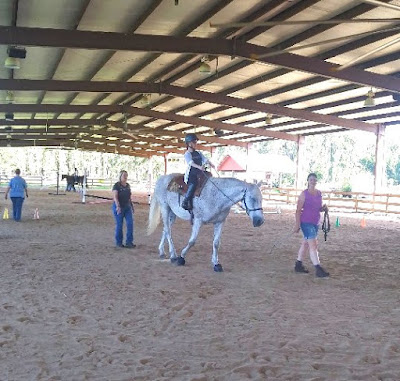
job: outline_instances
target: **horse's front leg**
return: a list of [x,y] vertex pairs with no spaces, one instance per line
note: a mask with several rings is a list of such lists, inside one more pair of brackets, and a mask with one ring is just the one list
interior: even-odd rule
[[213,248],[212,259],[212,263],[214,266],[214,271],[218,272],[222,272],[223,270],[222,266],[219,262],[218,256],[218,252],[220,245],[220,240],[222,231],[223,223],[224,222],[217,222],[219,223],[214,223],[214,229]]
[[193,224],[190,238],[188,243],[186,247],[182,250],[180,264],[178,261],[178,264],[183,265],[185,264],[185,258],[190,248],[194,246],[201,228],[202,223],[200,219],[195,218]]

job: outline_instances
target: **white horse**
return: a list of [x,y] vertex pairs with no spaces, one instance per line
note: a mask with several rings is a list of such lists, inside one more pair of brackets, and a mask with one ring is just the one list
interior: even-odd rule
[[199,197],[194,197],[193,204],[193,223],[191,235],[187,245],[178,258],[171,236],[171,228],[177,217],[186,220],[192,219],[190,213],[181,207],[182,196],[175,192],[168,191],[167,187],[176,174],[160,176],[156,184],[149,211],[148,234],[153,233],[159,223],[161,213],[164,227],[160,243],[158,247],[160,258],[165,258],[164,243],[166,238],[169,244],[169,253],[171,262],[180,265],[184,265],[186,256],[189,250],[195,243],[202,224],[214,223],[214,231],[212,261],[214,271],[219,272],[224,271],[218,259],[218,252],[222,228],[232,206],[240,201],[251,219],[254,227],[259,227],[265,222],[262,207],[262,196],[259,187],[233,178],[210,178],[205,185]]

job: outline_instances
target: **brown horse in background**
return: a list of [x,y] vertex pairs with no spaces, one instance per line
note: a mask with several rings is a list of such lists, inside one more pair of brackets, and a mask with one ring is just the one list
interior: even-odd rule
[[[62,174],[61,179],[62,180],[66,179],[67,183],[66,191],[71,191],[72,189],[75,193],[76,192],[75,185],[80,185],[78,186],[83,187],[85,176],[78,176]],[[87,180],[85,186],[87,187]]]

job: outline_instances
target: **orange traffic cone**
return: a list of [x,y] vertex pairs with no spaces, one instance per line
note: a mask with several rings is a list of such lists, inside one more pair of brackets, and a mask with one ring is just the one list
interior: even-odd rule
[[366,227],[366,221],[365,217],[363,217],[360,224],[361,227],[364,228]]
[[39,219],[39,211],[37,207],[34,212],[34,216],[33,219]]

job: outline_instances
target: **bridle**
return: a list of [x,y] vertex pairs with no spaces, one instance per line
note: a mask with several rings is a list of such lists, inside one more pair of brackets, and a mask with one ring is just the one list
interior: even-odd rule
[[[239,207],[246,211],[246,212],[248,216],[250,212],[262,210],[261,211],[264,209],[262,207],[258,208],[249,209],[248,207],[245,199],[246,195],[248,189],[246,188],[244,191],[243,197],[238,201],[236,202],[231,198],[221,189],[216,185],[214,181],[212,181],[211,177],[208,177],[207,181],[210,181],[218,190],[220,192],[234,204],[236,204],[240,202],[241,201],[244,205],[246,207],[244,207],[240,204],[239,203]],[[205,177],[204,173],[203,174]]]
[[243,207],[241,205],[242,209],[243,209],[246,211],[247,215],[249,215],[249,212],[263,210],[263,208],[262,207],[258,208],[249,209],[247,206],[245,198],[247,190],[247,187],[244,192],[243,198],[241,200],[243,203],[245,207],[244,209]]

